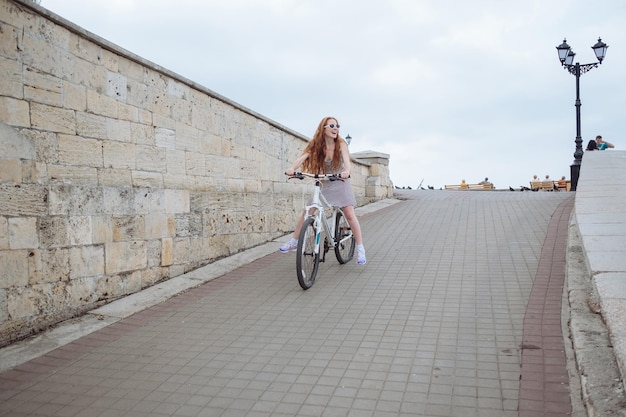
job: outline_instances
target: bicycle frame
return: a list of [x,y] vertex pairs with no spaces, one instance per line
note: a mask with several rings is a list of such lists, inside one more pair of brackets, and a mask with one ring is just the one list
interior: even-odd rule
[[[355,239],[350,226],[341,207],[334,206],[329,203],[321,192],[322,180],[325,179],[330,181],[341,180],[337,175],[321,175],[302,173],[295,173],[292,178],[302,179],[306,176],[316,179],[311,203],[305,206],[305,211],[302,225],[298,234],[298,243],[296,259],[296,270],[300,286],[306,290],[312,286],[315,280],[320,262],[325,262],[325,256],[332,246],[339,264],[344,264],[353,258],[355,246]],[[325,230],[327,235],[324,240],[324,251],[320,251],[322,230]],[[325,208],[332,209],[332,216],[326,216]]]
[[[337,207],[330,205],[321,192],[321,179],[317,178],[316,177],[314,186],[313,197],[311,204],[305,206],[305,215],[304,220],[311,217],[315,219],[316,238],[315,249],[315,253],[320,253],[321,237],[322,227],[326,231],[328,238],[328,242],[331,246],[329,248],[325,248],[324,255],[320,261],[324,262],[326,253],[331,247],[333,248],[340,243],[334,240],[337,212],[343,212],[340,207]],[[328,218],[324,211],[327,207],[332,209],[332,215]],[[311,214],[312,209],[316,211],[314,214]]]

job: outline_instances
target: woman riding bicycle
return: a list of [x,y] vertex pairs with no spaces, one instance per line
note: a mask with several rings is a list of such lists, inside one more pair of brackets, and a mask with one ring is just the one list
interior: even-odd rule
[[[338,174],[342,180],[325,182],[322,194],[331,205],[341,207],[353,233],[357,246],[357,264],[362,265],[366,263],[365,251],[362,240],[360,225],[355,213],[356,200],[349,180],[350,176],[351,165],[348,147],[344,139],[339,136],[339,125],[337,119],[333,117],[326,117],[321,120],[313,137],[308,143],[302,154],[284,174],[292,177],[294,173],[301,165],[304,172],[316,174]],[[278,249],[284,253],[297,250],[297,239],[304,220],[304,210],[296,223],[295,230],[290,240]]]

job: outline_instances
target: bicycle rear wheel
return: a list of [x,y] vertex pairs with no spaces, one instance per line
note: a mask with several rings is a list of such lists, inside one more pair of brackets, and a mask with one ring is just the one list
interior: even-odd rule
[[337,213],[335,227],[335,254],[337,259],[340,264],[344,264],[348,262],[353,258],[355,247],[355,240],[350,226],[342,211],[338,210]]
[[298,281],[301,287],[305,290],[309,289],[314,283],[317,273],[319,265],[319,253],[315,253],[316,239],[316,231],[314,223],[314,218],[309,218],[305,220],[300,231],[298,242],[296,264]]

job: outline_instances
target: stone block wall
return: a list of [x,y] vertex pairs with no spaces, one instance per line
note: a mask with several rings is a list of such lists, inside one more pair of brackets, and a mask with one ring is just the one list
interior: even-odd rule
[[[87,32],[34,3],[15,0],[0,0],[0,347],[94,307],[291,232],[296,215],[306,198],[306,185],[286,182],[283,170],[303,149],[307,138],[213,92]],[[360,205],[392,195],[387,156],[377,153],[373,159],[355,159],[352,183]]]

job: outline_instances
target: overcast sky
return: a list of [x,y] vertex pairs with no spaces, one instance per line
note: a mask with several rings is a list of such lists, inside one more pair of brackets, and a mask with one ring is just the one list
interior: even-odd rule
[[604,64],[580,77],[583,146],[599,133],[619,149],[626,149],[624,114],[626,107],[626,2],[622,0],[471,0],[118,0],[41,0],[41,5],[89,31],[298,132],[310,137],[321,118],[329,114],[340,119],[342,137],[351,134],[351,152],[373,150],[389,154],[391,179],[398,186],[432,185],[437,188],[462,181],[475,183],[487,176],[499,188],[526,186],[533,175],[569,178],[576,138],[575,77],[561,67],[555,47],[566,37],[581,64],[597,62],[591,47],[600,37],[609,47]]

